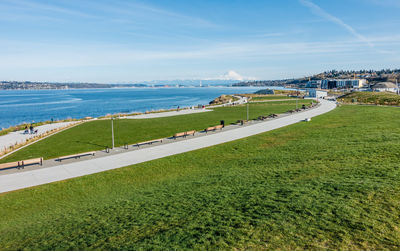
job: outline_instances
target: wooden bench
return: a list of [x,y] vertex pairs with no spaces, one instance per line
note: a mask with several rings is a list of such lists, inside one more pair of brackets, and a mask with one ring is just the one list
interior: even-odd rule
[[29,165],[38,164],[42,165],[43,163],[43,159],[42,157],[40,158],[36,158],[25,160],[20,161],[20,165],[23,169],[25,167],[23,166]]
[[178,137],[185,137],[185,132],[181,132],[179,133],[175,133],[173,137],[175,139]]
[[185,137],[190,135],[195,136],[193,135],[197,132],[195,130],[191,130],[191,131],[182,132],[174,134],[173,138],[176,139],[178,137]]
[[138,147],[140,147],[140,145],[151,144],[158,142],[161,142],[162,144],[163,140],[164,139],[154,139],[156,140],[151,140],[143,142],[140,142],[135,145]]
[[221,125],[216,125],[218,126],[209,127],[204,130],[206,133],[210,131],[214,131],[218,129],[223,130],[221,129],[225,126]]
[[91,155],[93,156],[95,155],[95,151],[91,151],[93,152],[88,152],[76,154],[70,155],[59,157],[55,160],[62,162],[61,161],[63,160],[73,158],[79,158],[83,156]]
[[206,133],[210,131],[215,131],[216,129],[215,125],[214,127],[209,127],[205,129],[205,131]]
[[38,164],[42,165],[43,163],[43,158],[41,157],[42,158],[37,158],[25,160],[13,162],[6,163],[0,164],[0,171],[1,169],[16,168],[23,168],[28,165]]
[[189,136],[190,135],[194,136],[196,132],[195,130],[191,130],[193,131],[189,131],[185,132],[185,136]]
[[2,169],[15,168],[15,167],[19,168],[20,166],[20,162],[18,161],[14,162],[12,162],[0,164],[0,170]]

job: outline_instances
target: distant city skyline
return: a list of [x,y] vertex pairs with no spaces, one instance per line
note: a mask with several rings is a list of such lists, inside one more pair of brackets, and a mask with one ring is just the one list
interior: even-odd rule
[[346,70],[400,68],[400,2],[395,0],[348,0],[326,1],[319,0],[243,1],[222,0],[218,1],[161,1],[61,0],[57,1],[43,0],[1,0],[0,5],[0,80],[115,83],[181,79],[284,79],[301,77],[333,69]]

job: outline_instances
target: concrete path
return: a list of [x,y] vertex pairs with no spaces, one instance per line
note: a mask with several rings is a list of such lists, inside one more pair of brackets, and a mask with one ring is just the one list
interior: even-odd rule
[[133,151],[125,152],[97,158],[45,168],[22,172],[3,175],[0,176],[0,193],[31,187],[62,180],[78,177],[114,169],[148,161],[195,150],[247,137],[303,121],[307,118],[314,117],[333,110],[336,106],[334,102],[322,100],[319,107],[302,112],[269,121],[257,123],[235,129],[210,134],[205,136],[182,140],[173,143],[165,144],[160,144],[156,146]]
[[130,116],[124,117],[127,119],[144,119],[155,118],[166,117],[182,115],[192,114],[211,111],[213,110],[203,109],[184,109],[184,110],[165,112],[153,113],[136,115],[134,116]]
[[24,134],[24,130],[9,133],[0,137],[0,150],[2,150],[18,143],[18,144],[26,142],[26,140],[37,136],[45,133],[54,129],[57,129],[66,127],[76,123],[78,122],[74,121],[72,122],[64,122],[49,124],[44,125],[33,128],[36,130],[37,128],[38,132],[35,136],[35,134]]

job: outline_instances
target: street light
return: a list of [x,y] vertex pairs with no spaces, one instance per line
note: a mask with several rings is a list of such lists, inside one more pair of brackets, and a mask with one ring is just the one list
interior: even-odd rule
[[249,103],[247,99],[247,121],[249,121]]
[[114,119],[115,118],[111,117],[111,123],[112,137],[112,149],[114,149],[114,130],[113,123]]

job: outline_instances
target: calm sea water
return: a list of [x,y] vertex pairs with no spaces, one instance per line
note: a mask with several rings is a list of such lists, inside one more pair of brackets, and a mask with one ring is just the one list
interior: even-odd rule
[[137,88],[115,89],[51,90],[20,90],[0,91],[0,128],[4,128],[26,122],[27,123],[44,121],[53,119],[58,120],[70,118],[82,118],[87,116],[96,117],[108,114],[122,113],[141,112],[162,109],[176,108],[177,106],[184,107],[201,104],[206,104],[213,99],[223,94],[250,93],[263,88],[222,87],[220,88]]

